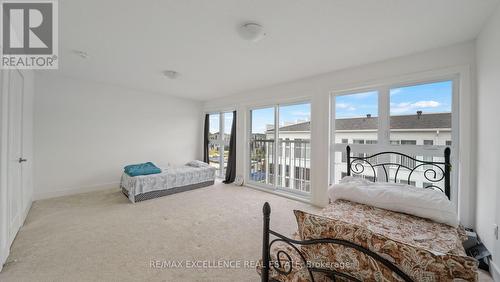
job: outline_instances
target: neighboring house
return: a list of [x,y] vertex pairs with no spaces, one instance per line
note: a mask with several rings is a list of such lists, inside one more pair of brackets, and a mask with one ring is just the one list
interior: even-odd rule
[[[264,183],[272,183],[276,181],[280,186],[306,192],[310,192],[310,138],[311,122],[307,121],[279,127],[278,167],[278,179],[274,180],[274,167],[270,152],[274,145],[274,129],[267,130],[265,140],[262,134],[255,135],[252,144],[252,164],[251,174],[252,180]],[[390,120],[391,130],[390,143],[396,145],[451,146],[451,113],[444,113],[420,114],[392,116]],[[378,117],[373,117],[369,117],[335,119],[335,144],[377,144]],[[333,172],[335,183],[347,174],[345,153],[339,153],[335,157]],[[426,187],[432,184],[422,175],[428,167],[422,166],[411,177],[410,184],[419,187]],[[398,175],[398,181],[408,183],[408,173],[402,170]],[[430,157],[415,156],[418,160],[431,161],[442,161],[442,159]],[[366,170],[362,177],[373,179],[373,172]],[[410,166],[415,164],[409,159],[404,161]],[[392,176],[395,171],[391,171]]]

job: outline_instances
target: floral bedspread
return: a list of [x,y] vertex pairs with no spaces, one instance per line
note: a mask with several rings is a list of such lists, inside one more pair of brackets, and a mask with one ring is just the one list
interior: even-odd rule
[[[295,239],[303,239],[332,238],[350,241],[373,251],[390,261],[415,281],[452,281],[456,280],[477,281],[477,261],[465,255],[462,242],[465,238],[465,233],[462,228],[456,228],[429,220],[405,214],[390,211],[347,201],[340,200],[331,204],[316,215],[295,211],[298,224],[298,233],[294,235]],[[324,265],[328,268],[348,274],[362,281],[403,281],[400,277],[370,257],[356,250],[342,246],[330,244],[299,246],[300,251],[306,256],[307,263],[315,265]],[[310,281],[310,274],[296,251],[282,242],[272,245],[271,254],[271,260],[276,262],[276,255],[280,256],[282,263],[288,260],[280,250],[285,252],[291,256],[292,264],[291,272],[285,275],[271,266],[270,277],[279,281]],[[315,281],[330,281],[332,280],[319,273],[315,273]]]
[[439,223],[426,219],[406,214],[400,213],[365,205],[343,200],[338,200],[325,208],[317,215],[340,220],[364,227],[374,232],[385,236],[394,240],[427,250],[435,254],[443,254],[466,255],[462,243],[466,238],[465,232],[462,227],[457,228],[444,224]]

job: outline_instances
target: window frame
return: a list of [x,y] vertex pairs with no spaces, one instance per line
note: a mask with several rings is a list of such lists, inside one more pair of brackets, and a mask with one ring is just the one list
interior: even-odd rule
[[[451,159],[453,171],[451,182],[452,190],[451,189],[452,201],[457,205],[459,194],[458,187],[459,171],[458,158],[460,145],[459,134],[459,103],[460,95],[459,91],[461,82],[459,74],[450,74],[411,80],[401,81],[390,81],[376,85],[359,87],[343,90],[330,92],[330,106],[331,110],[330,115],[330,153],[329,184],[335,183],[335,153],[340,152],[344,153],[348,144],[353,152],[360,153],[371,154],[384,151],[400,151],[408,155],[442,157],[445,148],[450,147],[452,151]],[[452,98],[451,113],[452,117],[451,134],[451,146],[445,145],[409,145],[391,144],[390,135],[390,90],[396,88],[408,87],[441,82],[452,81]],[[336,96],[349,95],[373,91],[378,93],[378,113],[377,144],[351,144],[335,143]]]
[[[278,185],[278,175],[281,173],[277,171],[282,169],[281,164],[277,161],[279,157],[278,147],[279,133],[279,111],[280,107],[293,106],[293,105],[308,104],[310,105],[311,117],[310,121],[312,125],[312,103],[311,99],[305,99],[303,100],[298,100],[289,102],[264,104],[256,106],[249,106],[247,109],[248,120],[247,125],[246,150],[245,156],[247,160],[245,175],[248,183],[252,186],[262,188],[274,192],[281,192],[305,199],[310,198],[312,194],[312,189],[308,192],[301,191],[294,189],[283,187]],[[273,165],[273,173],[274,175],[273,184],[262,183],[251,180],[250,176],[251,168],[251,152],[250,148],[252,133],[252,111],[262,109],[266,109],[268,108],[273,108],[274,112],[274,136],[275,144],[273,147],[273,158],[275,161]],[[309,163],[312,167],[312,154],[309,153],[310,156]],[[310,135],[310,145],[312,142],[312,129]],[[310,174],[311,167],[309,167],[309,172]],[[308,155],[306,151],[304,155]],[[309,180],[310,184],[313,181]]]

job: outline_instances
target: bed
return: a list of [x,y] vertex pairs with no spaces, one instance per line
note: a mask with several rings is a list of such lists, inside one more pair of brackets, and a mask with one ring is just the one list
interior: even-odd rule
[[[477,281],[477,272],[478,262],[474,259],[466,256],[462,243],[466,239],[465,232],[461,226],[455,227],[428,219],[359,203],[339,199],[334,201],[319,213],[311,214],[301,211],[294,211],[299,230],[290,238],[272,230],[269,225],[271,208],[268,202],[263,206],[263,242],[261,263],[257,269],[263,281],[451,281],[458,279],[469,281]],[[418,168],[428,182],[426,189],[435,189],[444,193],[450,199],[450,149],[445,149],[444,162],[423,161],[397,152],[384,152],[368,156],[352,157],[349,146],[347,146],[347,175],[366,175],[367,171],[372,171],[372,180],[376,181],[379,175],[385,182],[396,182],[399,173],[404,174],[408,184]],[[412,160],[412,166],[408,166],[408,159]]]
[[215,168],[210,166],[197,166],[186,165],[178,167],[173,167],[161,168],[162,173],[148,175],[144,175],[132,177],[123,172],[120,185],[122,191],[129,199],[133,203],[177,193],[213,185],[215,180]]

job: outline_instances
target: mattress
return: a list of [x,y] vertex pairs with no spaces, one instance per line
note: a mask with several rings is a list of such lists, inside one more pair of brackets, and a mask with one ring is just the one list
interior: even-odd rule
[[435,254],[449,254],[466,256],[462,243],[466,238],[465,232],[462,227],[457,228],[444,224],[435,222],[431,220],[361,204],[343,200],[337,200],[316,214],[326,217],[340,220],[363,227],[394,240],[427,250]]
[[162,172],[158,174],[146,175],[132,177],[124,173],[122,174],[120,187],[127,192],[126,193],[131,201],[135,202],[136,196],[152,192],[188,186],[203,183],[209,183],[215,181],[215,168],[211,167],[202,167],[183,166],[179,167],[175,167],[161,168]]

